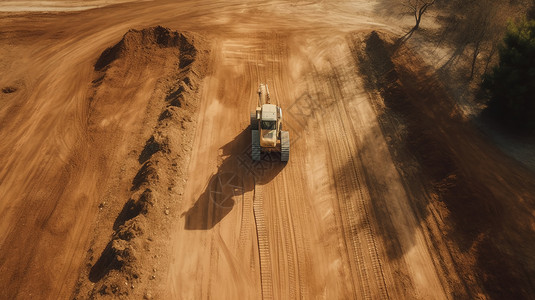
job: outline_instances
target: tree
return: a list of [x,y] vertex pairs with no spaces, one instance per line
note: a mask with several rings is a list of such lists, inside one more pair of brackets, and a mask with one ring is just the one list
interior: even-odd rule
[[482,73],[487,73],[488,67],[497,60],[498,45],[502,43],[508,19],[516,17],[520,9],[518,4],[510,4],[509,1],[491,0],[479,0],[475,1],[457,0],[441,1],[444,5],[444,11],[446,17],[442,19],[444,25],[441,30],[441,34],[440,43],[445,42],[453,49],[452,55],[443,68],[447,68],[455,65],[460,68],[456,69],[469,77],[470,81],[475,78],[477,80]]
[[499,62],[497,66],[493,68],[491,74],[485,75],[481,86],[488,92],[489,98],[488,107],[490,111],[507,123],[523,129],[535,132],[535,24],[535,20],[523,21],[517,24],[511,23],[508,27],[503,43],[499,49]]
[[535,0],[533,0],[531,6],[528,10],[527,14],[527,18],[530,20],[534,20],[535,18]]
[[463,32],[458,34],[465,35],[467,45],[472,45],[470,79],[473,79],[476,69],[476,65],[479,55],[486,50],[488,54],[487,60],[488,64],[496,50],[496,46],[500,41],[500,37],[503,33],[503,26],[506,22],[500,14],[503,9],[507,9],[503,5],[492,0],[481,0],[467,4],[464,21],[464,28]]
[[414,15],[415,21],[415,25],[411,31],[414,31],[418,29],[423,15],[428,9],[428,8],[434,4],[436,0],[406,0],[404,4],[405,6],[409,8],[410,12]]

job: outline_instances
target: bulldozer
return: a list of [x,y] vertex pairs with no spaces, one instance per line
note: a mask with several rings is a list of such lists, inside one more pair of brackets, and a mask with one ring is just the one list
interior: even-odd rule
[[260,84],[258,91],[258,105],[255,111],[251,113],[250,120],[252,139],[252,151],[251,155],[253,161],[261,161],[261,152],[280,152],[281,161],[286,162],[289,160],[290,147],[289,132],[282,130],[282,111],[281,107],[271,103],[268,86],[267,84]]

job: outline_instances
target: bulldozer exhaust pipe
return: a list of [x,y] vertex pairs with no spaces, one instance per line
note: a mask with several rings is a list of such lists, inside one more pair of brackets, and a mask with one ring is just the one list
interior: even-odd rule
[[267,103],[268,105],[270,102],[270,98],[268,86],[267,84],[260,84],[258,90],[258,107],[260,107],[264,104],[263,102]]

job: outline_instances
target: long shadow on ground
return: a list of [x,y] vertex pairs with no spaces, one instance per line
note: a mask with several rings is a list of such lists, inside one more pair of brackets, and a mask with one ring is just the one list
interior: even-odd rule
[[264,184],[270,182],[287,164],[280,161],[280,154],[276,153],[263,153],[261,161],[257,162],[253,162],[251,158],[251,131],[249,127],[244,130],[230,142],[221,147],[221,155],[223,159],[216,173],[211,176],[204,191],[199,197],[193,206],[185,213],[186,217],[185,229],[190,230],[205,230],[213,228],[216,225],[231,211],[236,203],[240,201],[245,201],[244,194],[253,190],[257,183]]

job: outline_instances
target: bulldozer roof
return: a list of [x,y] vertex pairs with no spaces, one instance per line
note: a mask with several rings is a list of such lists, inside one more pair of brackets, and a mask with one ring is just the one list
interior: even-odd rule
[[261,119],[264,121],[276,121],[277,119],[277,109],[276,105],[272,104],[266,104],[262,105],[262,114]]

